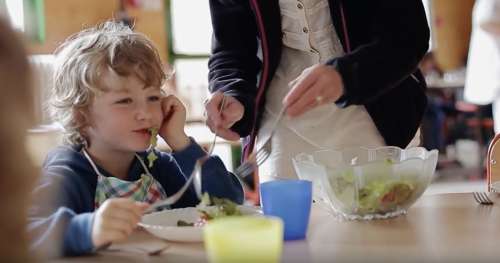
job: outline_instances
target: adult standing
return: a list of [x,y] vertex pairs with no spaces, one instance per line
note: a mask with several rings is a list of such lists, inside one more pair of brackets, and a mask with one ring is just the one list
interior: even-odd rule
[[[212,46],[212,54],[209,61],[209,88],[213,95],[206,103],[207,125],[221,137],[232,140],[244,137],[244,153],[247,157],[254,147],[254,142],[257,137],[257,147],[268,138],[275,120],[282,107],[286,107],[287,117],[283,119],[272,138],[273,151],[264,168],[259,169],[260,181],[271,180],[275,177],[296,177],[291,160],[299,152],[311,152],[324,148],[342,148],[360,146],[374,147],[388,144],[406,148],[415,137],[426,105],[425,82],[416,66],[428,49],[429,33],[424,9],[420,0],[387,0],[365,1],[321,0],[209,0],[214,32]],[[224,108],[219,112],[222,96],[226,96]]]

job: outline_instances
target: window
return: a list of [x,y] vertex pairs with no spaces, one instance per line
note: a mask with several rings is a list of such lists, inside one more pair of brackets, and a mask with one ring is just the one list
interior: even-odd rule
[[17,0],[5,0],[5,2],[8,14],[13,27],[21,31],[24,31],[24,16],[23,1]]
[[431,4],[431,0],[423,0],[423,3],[426,14],[427,19],[429,28],[431,32],[429,43],[429,50],[431,50],[433,49],[433,45],[432,26],[432,22]]
[[6,13],[13,27],[18,30],[24,33],[31,41],[42,42],[45,40],[45,24],[43,6],[43,0],[0,0],[0,13]]
[[[212,30],[210,13],[208,1],[166,0],[167,14],[170,35],[168,38],[169,42],[169,61],[175,70],[175,84],[177,93],[186,106],[188,115],[188,119],[191,123],[187,128],[187,133],[192,136],[201,144],[207,146],[211,144],[214,136],[204,124],[204,101],[208,95],[208,60],[210,52]],[[225,142],[217,144],[214,151],[222,160],[227,168],[230,169],[239,163],[240,147]],[[218,138],[217,142],[222,142],[225,140]]]
[[171,14],[170,27],[171,36],[169,38],[169,59],[175,70],[176,74],[176,87],[179,95],[185,103],[188,111],[188,119],[191,121],[201,121],[203,118],[203,102],[206,98],[208,94],[208,70],[207,66],[210,49],[210,44],[212,32],[211,22],[208,1],[196,1],[196,5],[192,1],[180,0],[169,0],[166,5],[169,9],[167,12]]
[[197,1],[194,9],[192,1],[178,0],[171,0],[172,19],[173,49],[174,54],[196,55],[208,55],[210,51],[210,42],[212,31],[210,15],[209,10],[208,1]]

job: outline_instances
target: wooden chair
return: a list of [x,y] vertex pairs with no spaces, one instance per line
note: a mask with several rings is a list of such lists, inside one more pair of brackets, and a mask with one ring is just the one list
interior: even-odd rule
[[487,172],[487,181],[488,191],[492,191],[492,183],[499,182],[500,180],[500,134],[497,134],[491,142],[488,149],[486,162]]

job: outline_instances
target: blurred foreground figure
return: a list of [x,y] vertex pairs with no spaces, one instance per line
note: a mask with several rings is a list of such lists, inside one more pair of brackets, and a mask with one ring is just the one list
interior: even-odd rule
[[30,85],[30,72],[26,53],[22,42],[19,37],[11,28],[9,23],[0,16],[0,78],[1,82],[0,111],[0,170],[0,206],[2,210],[0,218],[0,250],[1,260],[5,262],[25,262],[30,260],[28,253],[28,240],[26,228],[27,212],[32,184],[34,180],[35,171],[25,147],[26,131],[33,125],[32,96]]

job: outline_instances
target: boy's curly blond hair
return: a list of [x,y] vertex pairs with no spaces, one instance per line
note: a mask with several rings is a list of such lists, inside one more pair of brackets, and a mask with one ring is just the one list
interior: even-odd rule
[[63,126],[65,130],[64,142],[72,144],[85,144],[86,140],[82,132],[89,123],[87,117],[88,108],[96,95],[104,90],[100,80],[108,70],[125,77],[133,75],[140,79],[147,86],[162,87],[166,79],[159,54],[153,43],[144,35],[133,31],[122,23],[109,21],[95,27],[84,30],[69,37],[55,52],[56,57],[54,67],[54,86],[51,93],[49,107],[52,118]]

